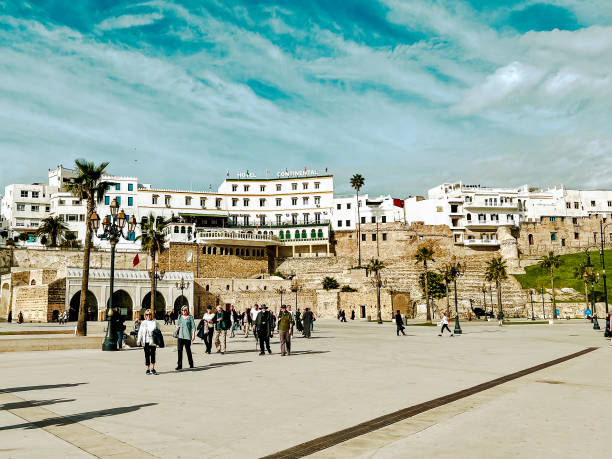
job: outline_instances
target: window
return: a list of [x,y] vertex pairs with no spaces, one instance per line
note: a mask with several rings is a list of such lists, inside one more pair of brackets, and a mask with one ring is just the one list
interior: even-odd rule
[[565,247],[566,243],[566,239],[564,237],[563,239],[562,237],[561,242],[562,247]]
[[309,197],[303,197],[303,203],[304,205],[308,205],[309,201]]
[[108,206],[109,204],[110,206],[110,198],[109,196],[105,196],[104,200],[104,204]]
[[596,203],[593,199],[591,202],[591,207],[595,207]]
[[205,197],[201,197],[200,200],[200,205],[201,207],[205,207],[206,205],[206,199]]
[[361,217],[361,224],[365,224],[366,222],[366,217]]
[[105,187],[105,190],[108,191],[110,190],[110,186],[108,183]]
[[266,224],[266,219],[265,215],[261,215],[260,218],[260,225],[265,226]]
[[26,190],[21,190],[21,193],[20,194],[22,198],[25,197],[27,198],[28,196],[28,191]]
[[382,233],[382,239],[383,241],[387,241],[387,233]]
[[19,212],[25,211],[25,205],[23,204],[17,204],[17,211],[21,211]]
[[292,200],[292,205],[295,205],[293,206],[297,205],[297,197],[293,197]]
[[316,224],[320,224],[321,222],[321,214],[319,213],[315,213],[315,222]]
[[[282,215],[276,215],[276,225],[279,225],[280,226],[282,222]],[[282,235],[282,230],[281,233]]]
[[222,207],[221,206],[222,201],[221,198],[216,198],[215,202],[215,206],[218,208]]
[[387,222],[386,220],[386,216],[382,216],[381,219],[382,223],[386,223]]
[[155,205],[158,203],[158,196],[154,195],[152,197],[152,204]]
[[607,203],[608,207],[612,207],[612,201],[607,201]]
[[297,183],[292,183],[292,190],[295,190],[293,191],[297,190]]
[[282,200],[281,198],[276,198],[276,206],[281,206]]
[[131,197],[128,197],[128,206],[133,206],[133,197],[129,196]]
[[577,240],[579,239],[579,234],[578,232],[574,232],[574,239]]
[[128,185],[128,191],[133,191],[133,185],[134,184],[130,183]]
[[236,184],[232,185],[232,192],[236,192],[238,188],[238,185],[234,185]]
[[308,189],[308,184],[309,183],[305,182],[303,184],[303,189],[306,190]]
[[232,201],[232,206],[235,207],[236,207],[238,203],[238,199],[237,198],[233,198]]
[[167,195],[165,197],[165,204],[166,206],[170,206],[171,200],[171,196]]
[[579,202],[574,202],[574,209],[579,209]]
[[116,199],[118,205],[120,206],[121,204],[121,197],[118,196],[114,199]]
[[599,233],[595,232],[593,234],[593,239],[596,244],[597,242],[597,234]]
[[549,220],[551,222],[556,222],[556,217],[550,217]]
[[373,216],[371,218],[371,223],[376,223],[376,218],[377,217]]
[[337,223],[337,227],[342,227],[342,220],[338,220]]
[[309,215],[308,213],[304,213],[303,216],[303,220],[304,224],[308,224],[309,222]]
[[292,214],[292,224],[295,225],[297,224],[297,214]]
[[243,218],[243,223],[245,226],[249,226],[250,223],[249,222],[250,217],[247,215],[246,214]]
[[117,183],[115,186],[115,190],[120,191],[120,183]]
[[244,207],[248,207],[249,205],[249,198],[244,198],[243,201],[243,205]]
[[347,227],[350,227],[351,223],[350,220],[346,220],[345,222]]
[[243,188],[244,192],[248,192],[250,187],[249,185],[244,185]]
[[282,187],[282,185],[280,184],[276,184],[276,191],[281,191]]
[[556,234],[555,232],[551,232],[550,235],[551,242],[555,242],[556,240]]
[[319,206],[320,204],[320,200],[321,200],[320,196],[316,196],[315,195],[314,200],[315,205]]
[[31,207],[31,211],[34,212],[38,212],[39,210],[39,206],[37,205],[32,205]]
[[340,210],[341,208],[341,204],[337,204],[337,210]]
[[231,221],[233,226],[237,226],[238,222],[238,216],[236,215],[232,215],[231,217]]
[[366,240],[366,234],[361,234],[361,238],[362,242],[365,242]]
[[264,185],[260,185],[260,192],[264,192],[266,188],[266,186]]
[[569,209],[571,208],[571,203],[567,202],[566,204],[566,208]]
[[50,206],[46,206],[45,208],[45,212],[50,212]]
[[377,237],[376,233],[373,233],[372,236],[372,240],[374,243],[377,239]]
[[351,203],[347,203],[347,207],[346,205],[347,210],[350,210],[351,208]]
[[37,191],[32,191],[32,198],[37,198],[35,199],[39,198],[39,192]]
[[314,188],[316,189],[320,189],[320,182],[314,182]]
[[185,199],[185,204],[186,206],[190,206],[191,205],[192,197],[188,196],[186,196]]
[[261,207],[265,207],[266,203],[266,199],[264,198],[260,198],[259,201],[259,206]]

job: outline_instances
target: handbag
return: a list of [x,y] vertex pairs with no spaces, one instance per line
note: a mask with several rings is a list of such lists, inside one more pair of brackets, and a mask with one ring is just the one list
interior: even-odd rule
[[179,329],[177,328],[173,333],[172,335],[174,339],[175,338],[178,339],[179,335]]

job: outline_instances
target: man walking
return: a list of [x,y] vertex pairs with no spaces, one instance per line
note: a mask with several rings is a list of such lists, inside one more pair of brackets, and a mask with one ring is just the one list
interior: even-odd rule
[[281,311],[278,317],[278,326],[281,348],[281,355],[283,356],[291,354],[291,337],[293,329],[295,322],[291,314],[287,309],[287,305],[281,305]]
[[270,346],[270,336],[273,329],[272,326],[272,318],[270,313],[266,305],[262,305],[262,310],[257,316],[255,323],[258,337],[259,337],[260,353],[259,355],[264,355],[267,348],[268,353],[272,354]]
[[206,347],[206,353],[211,354],[214,330],[214,325],[215,314],[213,313],[212,306],[208,305],[207,308],[207,312],[203,315],[204,325],[204,329],[203,331],[204,335],[203,339]]
[[306,308],[304,313],[302,317],[303,331],[303,333],[304,337],[309,338],[311,337],[311,330],[312,322],[314,318],[313,314],[310,310],[310,308]]
[[395,316],[395,320],[397,329],[396,328],[397,336],[399,336],[400,331],[404,336],[406,335],[404,331],[404,325],[400,310],[397,310],[397,312]]
[[243,324],[245,336],[245,338],[248,338],[249,332],[252,326],[251,308],[246,308],[243,319]]
[[231,321],[230,316],[228,311],[223,310],[221,305],[218,305],[214,320],[214,325],[215,329],[214,336],[215,347],[217,348],[217,352],[223,355],[226,350],[226,345],[227,331],[231,325]]
[[256,323],[257,318],[261,311],[259,308],[258,304],[255,304],[253,308],[250,313],[253,327],[253,334],[255,339],[256,345],[257,349],[258,335]]

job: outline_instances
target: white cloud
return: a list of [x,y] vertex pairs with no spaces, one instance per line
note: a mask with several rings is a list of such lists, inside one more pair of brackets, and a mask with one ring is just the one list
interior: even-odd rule
[[163,15],[156,13],[151,13],[149,14],[145,14],[125,15],[108,18],[97,24],[96,28],[99,30],[105,31],[117,29],[122,29],[150,25],[158,21],[163,18]]

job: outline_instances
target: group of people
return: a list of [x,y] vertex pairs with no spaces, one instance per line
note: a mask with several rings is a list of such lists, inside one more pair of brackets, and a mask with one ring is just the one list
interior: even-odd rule
[[[17,319],[17,323],[20,324],[24,323],[24,317],[21,311],[18,314]],[[12,310],[9,310],[7,320],[7,322],[11,323],[12,321]]]
[[[346,316],[346,312],[344,309],[340,309],[338,312],[338,313],[337,317],[340,322],[347,322]],[[351,313],[350,318],[351,320],[355,320],[355,311],[351,309]]]
[[[213,312],[213,306],[208,306],[198,325],[186,306],[181,307],[181,313],[176,320],[176,329],[173,335],[177,340],[177,372],[183,368],[183,349],[186,355],[189,367],[194,368],[193,356],[191,346],[197,337],[203,340],[206,354],[212,354],[213,343],[219,354],[225,354],[227,347],[227,334],[234,338],[236,330],[242,330],[246,339],[251,331],[261,355],[272,354],[270,340],[277,330],[280,341],[281,356],[291,356],[291,340],[294,335],[294,327],[306,338],[310,338],[314,327],[315,318],[310,308],[306,308],[302,314],[299,309],[294,313],[289,306],[283,304],[277,317],[266,305],[255,304],[252,308],[248,308],[239,314],[233,307],[225,309],[219,304]],[[146,374],[156,375],[155,365],[156,361],[155,349],[163,340],[159,326],[150,309],[146,309],[143,321],[135,320],[133,335],[137,336],[136,341],[137,346],[143,346],[145,356]],[[125,330],[123,323],[112,325],[117,330]]]

